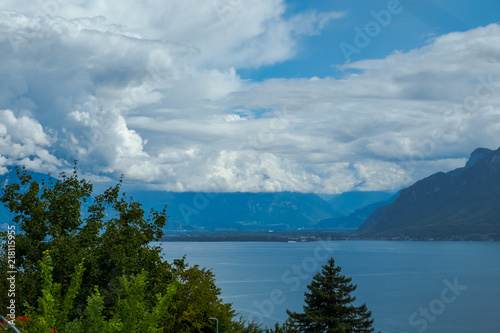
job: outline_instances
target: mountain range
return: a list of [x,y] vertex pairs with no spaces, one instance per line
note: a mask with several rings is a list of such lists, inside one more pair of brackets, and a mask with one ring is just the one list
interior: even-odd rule
[[172,230],[238,231],[273,230],[295,230],[305,228],[310,228],[320,220],[326,218],[343,216],[340,212],[336,211],[330,204],[314,194],[309,194],[289,192],[265,193],[204,193],[188,192],[184,193],[166,192],[153,192],[146,191],[132,193],[135,200],[145,203],[145,208],[153,207],[158,208],[166,203],[169,220],[166,228]]
[[[399,195],[399,192],[391,196],[386,192],[374,192],[377,194],[372,198],[381,198],[379,193],[385,193],[385,195],[381,196],[387,200],[373,202],[362,200],[358,202],[363,206],[356,209],[349,214],[341,217],[335,217],[321,220],[313,227],[318,230],[329,230],[333,229],[338,230],[356,230],[364,221],[370,217],[370,215],[380,207],[388,205],[396,200]],[[355,193],[349,192],[350,196]],[[365,192],[359,192],[361,193],[368,194]],[[352,199],[356,199],[355,195]]]
[[[388,198],[392,194],[384,192],[350,192],[332,197],[328,201],[313,193],[280,192],[270,193],[249,193],[245,192],[227,193],[140,191],[128,188],[124,185],[126,195],[141,203],[146,212],[153,208],[160,211],[166,205],[169,218],[164,230],[168,233],[204,231],[202,232],[271,231],[314,229],[318,222],[343,217],[348,213],[360,208],[366,204],[373,204],[375,208],[387,202],[378,202],[382,198]],[[364,219],[351,220],[349,224],[332,222],[326,225],[324,229],[355,229]],[[13,217],[6,208],[0,205],[0,228],[5,228],[7,223]],[[17,176],[14,169],[0,177],[0,183],[5,184],[17,181]],[[49,180],[50,176],[34,172],[29,172],[33,179],[40,182]]]
[[[144,203],[146,209],[154,208],[158,209],[167,203],[167,213],[169,217],[169,222],[166,229],[171,231],[180,230],[219,231],[255,231],[317,229],[319,221],[334,219],[346,216],[346,210],[339,209],[339,202],[344,202],[349,208],[348,212],[363,207],[366,203],[374,205],[374,209],[389,202],[381,202],[379,198],[389,198],[392,194],[384,192],[351,192],[336,196],[328,201],[313,193],[281,192],[269,193],[251,193],[247,192],[225,193],[213,193],[187,192],[183,193],[152,191],[142,191],[140,192],[131,192],[134,199]],[[365,219],[352,220],[348,225],[342,222],[329,224],[325,229],[356,229]]]
[[[465,166],[448,172],[439,172],[423,179],[395,194],[387,192],[348,192],[338,195],[321,196],[310,193],[280,192],[272,193],[223,193],[140,191],[127,189],[127,195],[142,203],[146,212],[153,208],[160,210],[167,204],[168,223],[165,228],[166,233],[205,232],[228,232],[249,231],[256,232],[306,230],[312,231],[327,230],[347,231],[359,238],[384,239],[500,239],[500,149],[494,150],[479,147],[471,155]],[[0,204],[0,230],[13,216]],[[17,180],[16,172],[12,170],[0,177],[1,184],[10,183]],[[48,175],[31,173],[35,180],[49,179]]]
[[370,216],[358,229],[360,236],[378,238],[411,239],[500,239],[500,148],[494,151],[486,148],[478,148],[472,154],[464,167],[446,173],[439,172],[417,182],[413,185],[403,190],[393,203],[379,207]]
[[390,192],[380,191],[350,191],[335,195],[331,195],[325,198],[332,206],[336,210],[343,214],[341,215],[347,216],[355,212],[355,211],[374,204],[376,205],[381,202],[389,201],[394,194]]

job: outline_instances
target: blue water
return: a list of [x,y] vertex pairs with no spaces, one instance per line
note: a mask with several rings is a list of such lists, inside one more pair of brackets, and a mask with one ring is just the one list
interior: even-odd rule
[[287,318],[286,309],[301,311],[307,284],[311,283],[312,277],[331,256],[342,269],[343,274],[351,277],[358,288],[354,293],[359,303],[366,303],[375,320],[374,325],[381,332],[413,333],[500,332],[500,242],[395,242],[373,241],[334,241],[328,242],[294,243],[231,242],[221,243],[197,243],[193,242],[163,243],[165,258],[170,261],[186,254],[188,263],[210,268],[215,273],[217,286],[221,288],[224,301],[233,303],[233,308],[246,319],[255,320],[269,326],[276,322],[282,322]]

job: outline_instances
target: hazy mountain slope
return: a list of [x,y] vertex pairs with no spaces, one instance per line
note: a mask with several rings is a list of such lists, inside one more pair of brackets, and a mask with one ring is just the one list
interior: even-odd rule
[[372,204],[382,202],[390,199],[394,194],[389,192],[379,191],[352,191],[339,194],[328,200],[334,209],[342,213],[347,216],[357,210]]
[[[167,205],[167,214],[170,218],[165,230],[273,230],[310,228],[319,221],[323,219],[342,216],[342,214],[333,209],[330,204],[314,194],[293,193],[289,192],[269,193],[195,193],[191,192],[181,193],[154,191],[135,191],[125,186],[121,189],[126,192],[127,197],[133,197],[133,199],[142,203],[144,209],[148,211],[152,208],[159,210]],[[0,228],[6,228],[8,223],[13,217],[6,208],[0,205]],[[1,184],[17,182],[18,178],[14,169],[0,177]],[[47,175],[30,172],[34,179],[38,181],[51,179],[55,182],[57,180]],[[95,194],[102,193],[98,189]]]
[[328,203],[314,194],[308,194],[287,192],[267,193],[196,193],[150,192],[136,192],[132,194],[136,200],[146,203],[145,208],[153,207],[158,208],[167,203],[167,213],[170,217],[168,221],[175,224],[166,227],[189,226],[194,229],[217,230],[221,229],[240,230],[254,230],[310,228],[320,220],[327,218],[342,216],[339,212],[335,211]]
[[396,200],[399,194],[399,192],[391,197],[386,201],[382,201],[370,204],[356,210],[350,214],[346,216],[335,218],[331,218],[322,220],[314,227],[319,230],[340,229],[355,229],[359,227],[372,213],[382,206],[388,205]]
[[380,237],[441,238],[498,238],[500,234],[500,149],[493,151],[481,148],[473,152],[465,167],[446,173],[440,172],[419,181],[413,185],[403,190],[395,202],[378,209],[360,226],[359,231],[368,236]]

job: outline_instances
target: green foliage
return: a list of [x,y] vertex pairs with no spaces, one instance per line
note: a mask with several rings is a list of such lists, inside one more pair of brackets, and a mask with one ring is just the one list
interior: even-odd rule
[[[134,201],[121,192],[122,180],[115,186],[108,188],[104,193],[94,196],[92,183],[78,177],[76,165],[70,177],[62,172],[56,182],[35,182],[25,169],[17,169],[20,182],[6,185],[0,200],[14,215],[13,223],[17,224],[16,245],[16,297],[17,313],[30,314],[30,320],[26,326],[38,332],[48,332],[54,328],[61,332],[214,332],[215,324],[209,318],[219,318],[219,331],[232,331],[234,312],[229,304],[223,303],[212,272],[197,266],[189,267],[182,259],[170,264],[162,259],[160,247],[150,246],[151,242],[159,240],[163,236],[162,228],[167,221],[166,210],[158,211],[152,210],[147,217],[140,203]],[[7,244],[3,243],[0,254],[0,271],[7,272]],[[5,295],[8,289],[5,279],[0,280],[0,294]],[[2,296],[0,300],[0,313],[6,313],[7,304]],[[6,240],[3,233],[0,240]]]
[[167,330],[169,332],[215,332],[215,321],[208,318],[217,318],[220,332],[230,331],[233,324],[232,319],[235,315],[234,311],[231,307],[231,304],[225,303],[219,298],[220,290],[215,284],[215,276],[211,271],[196,265],[192,267],[187,266],[183,260],[176,260],[174,263],[174,275],[180,282],[177,294],[172,300],[171,306],[169,310],[170,320]]
[[104,327],[106,320],[103,315],[104,305],[104,301],[96,286],[94,293],[88,297],[87,306],[84,312],[84,320],[76,320],[71,323],[69,327],[73,327],[74,332],[82,332],[84,323],[88,333],[96,333],[104,331]]
[[280,326],[277,322],[274,327],[275,328],[266,329],[265,333],[295,333],[299,332],[296,328],[295,324],[294,323],[290,321],[286,321],[286,322],[281,325]]
[[[53,267],[52,275],[55,282],[63,288],[68,288],[71,278],[69,272],[85,258],[85,270],[74,310],[66,315],[74,317],[83,313],[87,297],[91,295],[96,284],[103,289],[105,308],[109,309],[117,300],[118,280],[121,275],[137,275],[143,270],[148,272],[152,278],[148,286],[148,302],[153,302],[155,293],[162,292],[173,279],[170,269],[170,265],[162,260],[160,248],[150,247],[149,242],[160,240],[167,218],[165,209],[161,212],[151,211],[147,219],[140,203],[125,199],[125,194],[120,192],[122,181],[93,198],[93,188],[92,183],[79,179],[76,167],[71,177],[63,173],[55,183],[35,182],[25,169],[17,169],[20,182],[5,186],[0,200],[15,215],[13,222],[17,224],[16,246],[16,269],[21,272],[16,278],[16,304],[20,305],[20,312],[25,311],[24,304],[34,304],[40,296],[44,282],[39,274],[41,261],[44,251],[50,250]],[[0,269],[6,268],[6,248],[5,243],[1,252]],[[0,311],[5,312],[5,303],[0,299]],[[3,283],[0,287],[0,292],[4,293],[6,287]]]
[[71,280],[70,288],[66,292],[64,297],[61,296],[61,285],[52,282],[52,260],[47,250],[40,264],[43,283],[42,295],[38,300],[38,308],[28,307],[29,319],[20,329],[24,333],[40,332],[79,333],[111,333],[144,332],[159,333],[163,332],[168,321],[168,309],[171,301],[177,291],[180,282],[176,281],[169,285],[166,295],[156,294],[156,305],[151,309],[145,304],[147,276],[144,272],[132,277],[121,276],[120,281],[120,298],[116,304],[112,316],[109,320],[103,315],[104,308],[104,299],[99,292],[97,286],[91,296],[88,297],[83,317],[70,322],[67,315],[73,307],[73,301],[78,291],[84,269],[82,264],[77,266]]
[[71,277],[71,282],[63,297],[61,284],[53,282],[52,272],[53,270],[53,263],[49,251],[45,251],[42,259],[39,264],[41,270],[40,274],[42,278],[42,286],[41,295],[38,299],[38,308],[30,307],[27,303],[27,314],[32,320],[28,321],[25,329],[23,326],[23,332],[54,332],[56,329],[65,327],[68,320],[68,315],[73,308],[73,302],[78,292],[81,283],[84,270],[83,261],[75,267],[75,271]]
[[250,322],[246,321],[240,317],[239,321],[234,321],[233,324],[231,332],[238,333],[263,333],[264,331],[261,327],[261,325],[254,321]]
[[166,315],[171,300],[174,296],[178,287],[178,282],[175,282],[170,285],[165,295],[160,294],[156,295],[157,299],[157,304],[150,310],[145,303],[147,276],[144,272],[136,276],[132,277],[121,276],[121,296],[115,307],[111,318],[108,321],[103,314],[104,306],[103,297],[97,289],[88,299],[87,306],[85,310],[83,319],[76,320],[68,324],[66,332],[98,333],[102,332],[107,333],[145,332],[158,333],[164,332],[168,319]]
[[354,332],[373,332],[371,312],[367,310],[366,303],[356,307],[352,304],[356,298],[350,294],[355,290],[357,286],[350,283],[352,279],[340,274],[341,268],[335,265],[334,259],[330,258],[327,264],[323,266],[322,271],[317,273],[313,278],[313,281],[307,287],[309,291],[305,293],[305,304],[303,308],[303,313],[292,312],[287,310],[291,320],[295,323],[300,332]]

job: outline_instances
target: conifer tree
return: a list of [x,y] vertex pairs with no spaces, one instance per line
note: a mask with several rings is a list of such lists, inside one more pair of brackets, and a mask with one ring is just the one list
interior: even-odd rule
[[326,332],[330,333],[337,332],[373,332],[371,312],[367,310],[366,303],[356,307],[352,304],[357,298],[350,294],[358,287],[350,282],[353,279],[340,274],[341,268],[335,265],[334,259],[330,258],[327,264],[322,267],[322,271],[317,273],[313,278],[313,281],[307,287],[309,291],[305,293],[305,304],[303,307],[304,313],[286,311],[300,332],[316,332],[314,333]]

